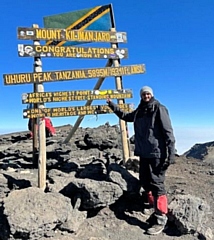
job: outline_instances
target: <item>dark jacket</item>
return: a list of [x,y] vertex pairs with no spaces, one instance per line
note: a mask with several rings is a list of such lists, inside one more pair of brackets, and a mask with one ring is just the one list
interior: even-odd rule
[[171,123],[169,116],[168,111],[165,106],[161,105],[158,101],[152,98],[149,103],[146,103],[141,100],[141,102],[138,107],[134,111],[130,113],[126,113],[121,110],[117,105],[110,101],[108,104],[109,106],[119,118],[127,122],[134,122],[135,140],[135,155],[145,158],[165,158],[174,159],[175,153],[175,140]]

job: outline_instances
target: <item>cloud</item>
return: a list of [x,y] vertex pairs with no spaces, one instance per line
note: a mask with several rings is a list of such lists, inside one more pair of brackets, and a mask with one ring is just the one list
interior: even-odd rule
[[[176,142],[176,147],[178,154],[182,154],[191,149],[195,144],[200,143],[204,143],[214,141],[214,128],[208,127],[195,126],[193,127],[186,126],[182,127],[178,126],[180,127],[174,127],[174,131]],[[133,126],[130,124],[128,124],[129,134],[130,138],[134,133],[133,132]]]
[[196,144],[199,143],[204,143],[214,141],[214,128],[206,127],[197,126],[193,127],[174,127],[174,131],[176,140],[176,148],[179,154],[182,154],[187,151]]
[[7,128],[9,129],[5,128],[0,128],[0,135],[14,133],[18,132],[27,131],[26,129],[20,128]]

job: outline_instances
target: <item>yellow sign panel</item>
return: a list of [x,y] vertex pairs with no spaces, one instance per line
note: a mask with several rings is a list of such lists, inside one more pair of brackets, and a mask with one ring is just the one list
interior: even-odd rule
[[[81,106],[63,107],[53,108],[33,109],[24,109],[23,112],[23,118],[37,118],[37,117],[41,118],[46,116],[47,117],[59,117],[74,116],[103,114],[112,113],[112,110],[106,105],[93,105],[91,106]],[[118,106],[123,110],[126,112],[130,112],[133,110],[132,109],[129,104],[119,104]]]
[[132,98],[132,91],[128,89],[124,89],[120,90],[84,90],[72,91],[46,92],[42,92],[26,93],[22,94],[22,103],[39,103],[56,102],[73,101],[92,100],[96,100],[107,99],[105,98],[109,97],[112,99],[119,99]]
[[145,72],[145,65],[143,64],[139,64],[137,65],[133,65],[116,67],[94,68],[91,69],[73,70],[56,71],[46,72],[22,73],[16,74],[3,74],[4,82],[5,85],[28,84],[33,83],[45,83],[49,82],[62,81],[75,80],[84,79],[97,78],[102,77],[102,78],[114,76],[130,75],[135,74],[141,74]]
[[123,43],[127,42],[127,37],[125,32],[96,31],[92,31],[84,30],[86,31],[76,30],[65,29],[37,28],[27,28],[19,27],[18,30],[18,37],[19,39],[28,40],[48,40],[63,41],[67,41],[88,42],[110,42]]

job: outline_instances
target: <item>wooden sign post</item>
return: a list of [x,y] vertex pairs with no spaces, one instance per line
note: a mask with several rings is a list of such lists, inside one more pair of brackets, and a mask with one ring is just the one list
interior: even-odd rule
[[[125,121],[119,119],[120,128],[121,132],[121,138],[123,150],[123,161],[124,165],[125,163],[129,158],[130,157],[129,154],[130,153],[128,141],[130,140],[127,137],[127,129]],[[115,79],[116,88],[120,90],[123,89],[122,82],[122,77],[120,76],[116,76]],[[114,67],[119,67],[120,65],[119,60],[115,59],[113,61]],[[111,47],[115,49],[119,48],[118,47],[118,44],[116,43],[111,43]],[[124,104],[125,101],[121,99],[119,99],[118,102],[118,104]],[[115,28],[112,28],[111,30],[112,32],[116,32]]]
[[[138,64],[126,66],[120,66],[120,60],[127,58],[128,52],[126,48],[118,48],[118,43],[126,43],[128,39],[125,32],[116,32],[114,25],[110,31],[88,31],[65,29],[48,29],[40,28],[35,23],[32,28],[18,28],[18,38],[25,40],[33,40],[35,44],[31,45],[18,44],[18,55],[21,57],[34,57],[34,73],[3,74],[4,81],[4,85],[29,84],[33,84],[33,93],[26,93],[22,95],[22,103],[26,104],[29,103],[34,105],[34,109],[23,109],[23,117],[33,119],[33,161],[38,161],[38,186],[44,190],[46,186],[46,144],[45,117],[79,116],[74,126],[63,143],[69,142],[71,138],[81,123],[85,115],[113,113],[107,105],[91,105],[93,100],[106,99],[108,96],[114,99],[118,99],[118,106],[127,113],[132,111],[129,104],[125,104],[125,98],[132,98],[132,92],[124,90],[122,82],[122,76],[126,76],[134,74],[141,74],[145,72],[145,68],[144,64]],[[108,59],[105,67],[101,68],[79,69],[53,71],[43,72],[42,67],[41,57],[92,58]],[[57,92],[44,92],[44,88],[43,83],[50,83],[59,81],[84,80],[98,78],[93,90],[85,90]],[[123,155],[123,160],[125,164],[129,157],[129,142],[127,129],[127,125],[124,121],[119,120],[120,125]],[[106,48],[62,46],[66,41],[83,42],[106,42],[111,43],[111,48]],[[86,100],[85,106],[76,106],[52,108],[45,108],[44,104],[50,102],[75,101]],[[115,77],[116,90],[99,90],[106,77]],[[54,47],[47,42],[46,46],[41,46],[39,40],[56,41]],[[35,157],[39,150],[38,158]]]
[[[76,131],[77,129],[80,125],[84,118],[84,116],[79,116],[70,132],[69,133],[68,135],[63,142],[64,144],[68,143]],[[105,77],[99,77],[99,78],[96,84],[93,89],[96,90],[100,89],[101,86],[104,81]],[[107,63],[106,62],[106,67],[111,67],[112,63],[111,59],[110,61],[109,59]],[[92,104],[92,100],[87,100],[86,104],[84,105],[86,106],[90,106]]]
[[[36,157],[35,155],[35,151],[38,151],[37,146],[38,143],[37,138],[37,125],[38,127],[39,146],[38,165],[38,187],[44,190],[45,190],[46,184],[46,137],[45,126],[45,122],[44,118],[40,116],[36,119],[37,118],[33,118],[34,127],[32,128],[34,129],[33,134],[33,160],[34,162]],[[42,63],[40,57],[35,57],[34,60],[34,71],[36,74],[42,72]],[[44,88],[43,84],[39,83],[35,84],[34,82],[34,93],[39,93],[44,92]],[[44,108],[44,103],[40,103],[36,106],[40,109]],[[40,46],[40,41],[34,40],[34,45],[38,46],[39,44]],[[39,27],[35,23],[33,26],[35,29]]]

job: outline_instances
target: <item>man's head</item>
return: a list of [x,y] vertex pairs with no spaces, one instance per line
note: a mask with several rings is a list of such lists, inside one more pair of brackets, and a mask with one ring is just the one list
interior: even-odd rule
[[145,86],[140,90],[140,94],[141,100],[142,98],[144,102],[149,102],[150,100],[153,96],[153,92],[152,88],[149,87],[149,86]]

